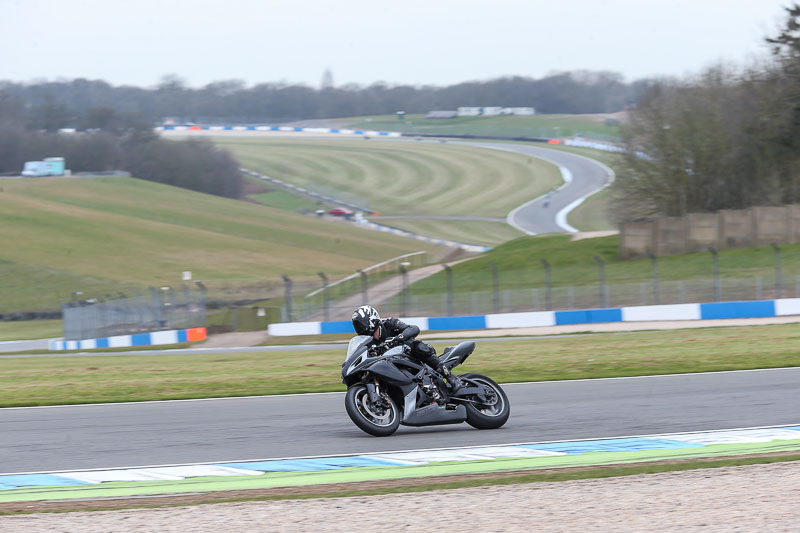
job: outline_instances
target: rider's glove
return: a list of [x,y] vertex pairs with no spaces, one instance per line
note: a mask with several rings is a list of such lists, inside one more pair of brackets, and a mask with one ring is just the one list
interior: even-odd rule
[[374,357],[382,355],[388,348],[383,344],[379,345],[373,346],[368,349],[368,357]]
[[386,340],[385,344],[392,347],[397,346],[403,343],[404,339],[404,338],[402,334],[394,337],[391,337]]

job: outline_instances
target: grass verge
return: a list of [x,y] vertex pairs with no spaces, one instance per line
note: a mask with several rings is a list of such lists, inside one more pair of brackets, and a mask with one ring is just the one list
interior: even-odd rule
[[[0,359],[0,407],[136,401],[341,391],[340,372],[345,350],[316,350],[310,345],[308,351],[286,351],[247,353],[96,357],[76,355],[72,357]],[[800,331],[795,324],[737,327],[588,335],[502,342],[482,343],[459,371],[486,373],[499,382],[562,380],[800,366]],[[445,343],[434,343],[439,352]]]

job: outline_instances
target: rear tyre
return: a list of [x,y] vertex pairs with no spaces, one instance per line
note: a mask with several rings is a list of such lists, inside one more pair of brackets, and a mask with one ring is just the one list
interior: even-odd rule
[[385,396],[389,406],[376,406],[370,404],[367,388],[364,384],[357,384],[348,388],[345,399],[345,408],[352,421],[361,429],[371,435],[380,437],[392,435],[400,425],[400,414],[396,404],[390,397]]
[[510,414],[510,405],[507,396],[501,387],[491,379],[485,376],[473,373],[461,375],[461,379],[482,386],[490,388],[494,394],[493,402],[485,404],[465,403],[467,415],[466,422],[477,429],[495,429],[503,426],[508,419]]

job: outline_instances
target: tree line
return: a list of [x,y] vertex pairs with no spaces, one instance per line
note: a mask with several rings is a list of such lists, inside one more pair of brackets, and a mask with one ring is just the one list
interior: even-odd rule
[[779,205],[800,202],[800,6],[796,4],[786,9],[785,24],[778,35],[766,39],[772,54],[755,65],[738,69],[716,65],[688,79],[652,81],[642,94],[623,134],[627,151],[624,170],[619,174],[613,190],[613,210],[619,220],[655,216],[679,216],[694,212],[713,212],[723,209],[739,209],[759,205]]
[[0,94],[18,101],[26,107],[32,127],[51,131],[68,127],[86,129],[117,127],[134,119],[156,123],[167,117],[176,117],[183,121],[211,124],[278,123],[301,120],[386,114],[402,111],[409,113],[426,113],[432,110],[454,110],[461,106],[534,107],[540,113],[597,113],[618,111],[633,103],[647,81],[626,83],[621,75],[613,72],[558,72],[540,79],[515,76],[485,81],[466,82],[444,87],[395,85],[378,82],[365,87],[353,84],[334,87],[328,72],[319,89],[300,84],[262,83],[249,87],[240,80],[217,81],[200,88],[190,88],[176,75],[166,75],[155,88],[113,86],[105,81],[81,79],[27,83],[0,81]]
[[204,140],[170,141],[158,137],[149,123],[136,119],[120,119],[106,129],[83,133],[69,134],[52,133],[34,128],[26,108],[18,101],[0,93],[0,174],[19,174],[25,162],[55,156],[65,157],[68,168],[74,172],[124,170],[139,178],[225,197],[236,198],[241,197],[243,180],[236,163],[229,153]]

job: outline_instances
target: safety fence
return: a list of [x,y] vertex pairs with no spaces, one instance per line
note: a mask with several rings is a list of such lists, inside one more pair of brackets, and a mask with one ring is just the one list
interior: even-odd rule
[[168,286],[150,289],[149,294],[138,293],[134,296],[111,299],[96,298],[62,303],[64,339],[68,341],[84,339],[103,338],[132,334],[203,327],[206,323],[206,291],[201,287],[193,288],[185,285],[177,290]]
[[[331,297],[325,313],[313,312],[309,299],[293,299],[294,308],[300,312],[292,315],[295,320],[315,319],[326,320],[343,320],[349,317],[356,306],[366,304],[376,305],[383,316],[449,316],[530,311],[563,310],[652,305],[680,304],[694,302],[713,302],[737,300],[758,300],[781,297],[800,297],[800,274],[782,285],[777,287],[773,278],[763,277],[706,279],[624,283],[593,285],[578,285],[488,290],[435,290],[412,286],[403,288],[401,279],[396,280],[396,287],[387,287],[383,290],[369,290],[361,298],[338,301]],[[281,314],[282,322],[290,321],[284,307]],[[306,304],[301,309],[296,306]]]

